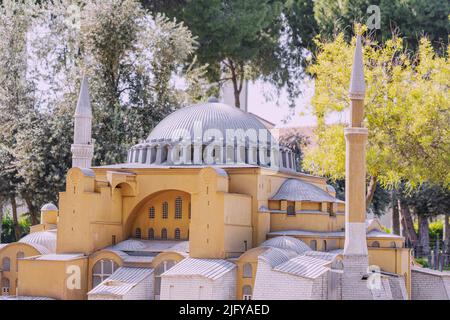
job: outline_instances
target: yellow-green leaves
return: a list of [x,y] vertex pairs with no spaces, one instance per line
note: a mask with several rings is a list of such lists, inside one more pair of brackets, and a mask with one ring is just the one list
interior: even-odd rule
[[[401,38],[392,38],[381,45],[366,38],[364,45],[365,79],[367,83],[365,113],[365,125],[369,130],[369,140],[367,150],[367,166],[368,174],[377,176],[379,181],[385,186],[394,185],[404,179],[415,185],[428,181],[446,185],[450,185],[450,165],[449,128],[450,119],[449,106],[450,68],[447,58],[436,55],[429,41],[425,38],[421,39],[417,54],[413,56],[408,55],[403,47]],[[316,78],[315,93],[312,102],[313,113],[318,117],[318,147],[307,151],[305,158],[305,167],[317,174],[325,174],[337,180],[345,175],[345,144],[343,136],[343,124],[329,126],[325,125],[325,118],[332,113],[342,113],[349,108],[350,103],[348,94],[354,45],[354,40],[350,45],[345,42],[344,37],[341,33],[331,42],[324,42],[317,40],[318,53],[315,63],[309,66],[308,71]]]

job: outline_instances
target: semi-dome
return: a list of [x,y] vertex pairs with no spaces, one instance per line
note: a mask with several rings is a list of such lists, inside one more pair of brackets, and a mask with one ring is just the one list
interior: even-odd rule
[[44,247],[49,250],[48,251],[53,253],[56,252],[56,245],[57,237],[55,232],[49,231],[42,231],[38,232],[35,232],[30,234],[19,240],[19,242],[33,245],[33,244]]
[[279,168],[296,171],[295,156],[289,149],[279,146],[278,141],[274,139],[269,130],[257,117],[238,108],[230,106],[220,102],[216,99],[209,99],[208,102],[182,108],[174,112],[161,121],[149,135],[146,140],[131,148],[128,154],[128,163],[144,165],[172,166],[177,165],[240,165],[244,164],[256,166]]

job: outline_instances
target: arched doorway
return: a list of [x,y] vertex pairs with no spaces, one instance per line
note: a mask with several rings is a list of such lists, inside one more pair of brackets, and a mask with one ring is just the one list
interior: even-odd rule
[[191,200],[190,194],[179,190],[167,190],[156,194],[152,196],[141,206],[132,223],[131,232],[131,237],[137,237],[148,240],[174,240],[185,241],[189,239],[189,232]]

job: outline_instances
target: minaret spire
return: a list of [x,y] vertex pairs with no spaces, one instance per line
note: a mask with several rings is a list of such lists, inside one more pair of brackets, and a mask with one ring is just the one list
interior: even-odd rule
[[349,94],[351,102],[351,117],[349,127],[345,129],[346,149],[346,176],[345,195],[346,199],[345,218],[344,270],[343,275],[342,299],[372,299],[372,293],[365,280],[368,270],[368,255],[365,220],[366,220],[366,204],[365,200],[366,192],[366,146],[368,134],[368,129],[363,127],[365,90],[364,69],[361,37],[359,34],[356,39],[356,43]]
[[87,76],[83,76],[78,101],[75,112],[74,119],[74,142],[71,149],[72,153],[72,167],[87,168],[91,167],[93,155],[93,149],[91,132],[92,128],[92,111],[90,99],[88,80]]

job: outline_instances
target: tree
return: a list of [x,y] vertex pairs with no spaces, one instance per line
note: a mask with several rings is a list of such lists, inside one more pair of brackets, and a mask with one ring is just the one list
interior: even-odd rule
[[0,7],[0,36],[2,40],[0,44],[0,165],[0,197],[9,198],[12,210],[13,225],[16,239],[20,238],[20,230],[18,221],[16,200],[20,192],[18,185],[21,181],[15,162],[15,149],[17,145],[17,133],[25,129],[22,117],[34,109],[34,87],[27,77],[27,33],[30,27],[35,8],[33,1],[20,1],[4,0]]
[[373,12],[367,12],[369,6],[374,5],[378,6],[380,10],[380,30],[374,30],[379,40],[385,41],[392,38],[393,31],[397,31],[401,33],[406,44],[412,49],[418,49],[420,38],[426,35],[436,49],[445,51],[445,47],[442,43],[448,44],[448,35],[449,31],[448,22],[448,14],[450,10],[450,5],[448,1],[434,0],[406,0],[402,1],[380,0],[345,0],[339,1],[317,0],[314,3],[314,13],[318,28],[321,35],[330,39],[339,32],[344,32],[347,40],[350,40],[352,35],[352,27],[355,22],[366,23]]
[[[442,186],[425,183],[413,190],[409,190],[403,187],[401,196],[402,204],[407,209],[412,211],[414,215],[418,218],[418,228],[417,245],[421,252],[421,254],[427,256],[430,251],[430,235],[429,224],[430,218],[446,214],[450,209],[450,194],[449,190],[441,187]],[[408,230],[408,236],[411,238],[410,230]]]
[[[414,187],[428,181],[449,187],[450,177],[448,172],[450,151],[448,126],[449,116],[448,93],[449,79],[448,75],[450,67],[446,58],[436,56],[428,40],[422,39],[417,56],[410,57],[404,52],[401,38],[393,38],[381,46],[367,38],[364,49],[365,73],[367,86],[365,115],[365,125],[369,130],[369,139],[367,149],[367,166],[368,180],[372,182],[367,194],[368,206],[378,183],[384,187],[392,187],[404,180]],[[305,167],[314,173],[328,176],[334,179],[342,179],[345,174],[345,142],[343,134],[345,123],[325,126],[325,118],[332,113],[344,113],[349,107],[348,91],[353,52],[353,46],[346,44],[343,34],[339,34],[333,42],[318,41],[318,53],[315,61],[307,70],[316,77],[315,95],[312,101],[313,112],[318,117],[318,146],[307,153],[305,157]]]
[[[142,8],[138,1],[130,0],[81,1],[78,25],[67,24],[66,10],[72,2],[64,0],[45,4],[39,25],[48,31],[39,35],[35,44],[39,62],[44,60],[47,64],[45,79],[54,92],[64,92],[56,97],[50,96],[47,105],[55,107],[52,112],[56,112],[66,120],[62,128],[68,129],[71,123],[65,113],[72,115],[82,74],[86,73],[90,79],[90,90],[94,115],[93,132],[95,147],[94,163],[98,165],[122,162],[126,159],[126,152],[129,146],[144,138],[161,119],[191,98],[176,88],[172,82],[174,74],[181,73],[181,66],[194,59],[195,42],[189,30],[184,26],[160,15],[151,15]],[[188,79],[188,90],[192,83],[196,83],[202,74],[200,66],[188,68],[184,74]],[[70,148],[62,151],[70,156]]]

